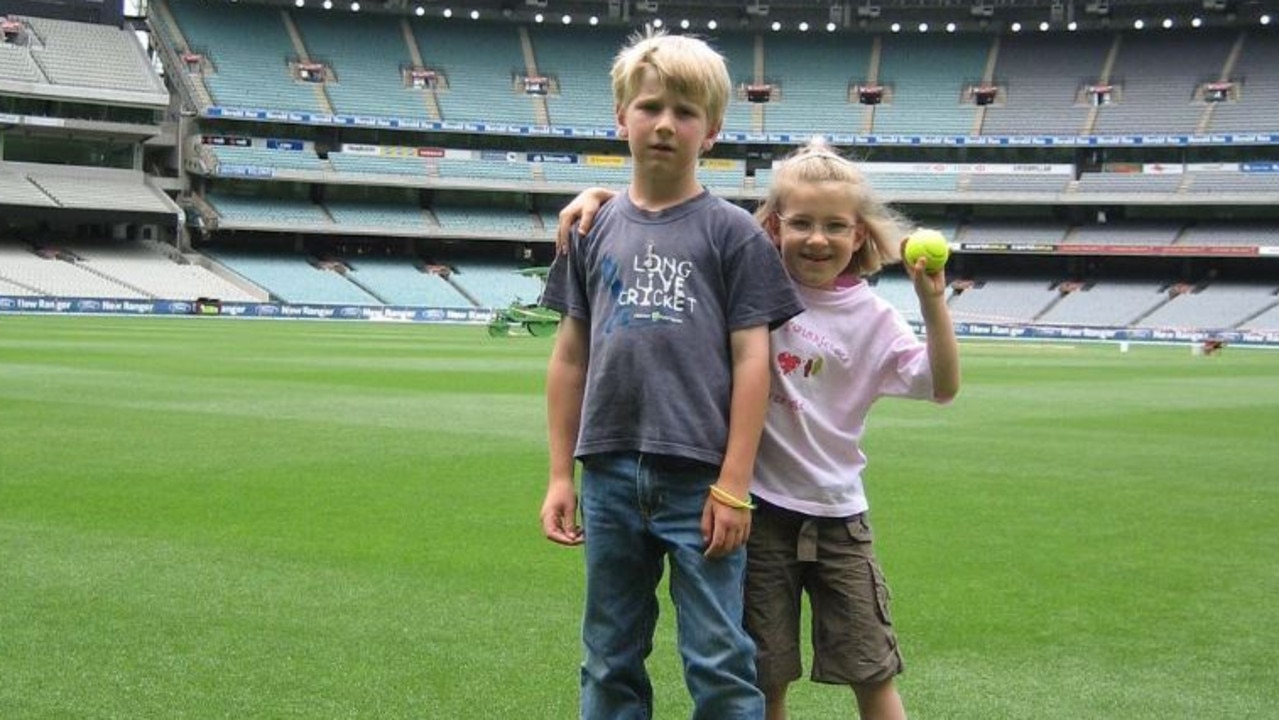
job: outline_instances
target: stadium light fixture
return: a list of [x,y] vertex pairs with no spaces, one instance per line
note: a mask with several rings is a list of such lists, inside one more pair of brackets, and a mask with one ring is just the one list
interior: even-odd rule
[[1144,29],[1145,25],[1144,20],[1138,18],[1133,23],[1133,28],[1136,30],[1140,30]]
[[837,27],[836,22],[829,22],[825,25],[827,32],[832,33],[836,31]]
[[929,25],[925,22],[920,22],[917,28],[919,33],[927,33],[929,29]]
[[1190,22],[1191,26],[1194,28],[1198,28],[1202,26],[1202,19],[1198,17],[1193,17]]
[[1260,16],[1259,21],[1261,25],[1266,26],[1270,25],[1272,20],[1271,16],[1268,14],[1264,14]]
[[686,18],[680,21],[680,25],[681,29],[686,30],[690,28],[691,22]]
[[414,12],[417,17],[421,17],[425,15],[425,8],[419,5],[415,7]]
[[895,22],[890,25],[890,31],[894,33],[899,33],[901,29],[900,23]]
[[480,13],[478,9],[474,9],[468,14],[472,20],[478,20],[480,17]]
[[305,6],[305,0],[295,0],[295,7],[302,8]]
[[593,15],[588,18],[588,24],[591,26],[598,26],[599,22],[598,16]]
[[945,28],[946,32],[951,33],[956,32],[957,28],[956,23],[952,22],[948,22]]
[[801,21],[798,26],[799,32],[807,32],[809,29],[809,24],[805,21]]
[[349,8],[351,12],[359,12],[361,8],[360,4],[357,0],[356,2],[351,2]]
[[1170,29],[1174,26],[1174,21],[1170,18],[1166,18],[1161,22],[1163,29]]
[[325,0],[322,4],[323,9],[327,10],[331,9],[333,5],[332,0]]
[[444,18],[450,18],[453,16],[453,12],[451,8],[445,7],[442,14]]
[[1075,32],[1078,28],[1077,22],[1072,20],[1067,24],[1066,29],[1070,32]]
[[1019,33],[1022,28],[1021,22],[1013,22],[1010,26],[1011,32],[1015,33]]
[[534,19],[535,23],[539,24],[543,23],[545,18],[543,14],[539,12],[535,14]]
[[780,21],[773,21],[771,25],[771,29],[775,32],[780,31],[782,27]]
[[1050,23],[1046,21],[1042,21],[1037,28],[1042,32],[1046,32],[1051,28]]
[[651,23],[654,28],[661,28],[664,24],[661,18],[654,18]]
[[712,19],[707,22],[707,28],[710,30],[715,30],[718,26],[718,22],[714,19]]
[[561,18],[561,23],[566,26],[572,24],[572,15],[565,13]]

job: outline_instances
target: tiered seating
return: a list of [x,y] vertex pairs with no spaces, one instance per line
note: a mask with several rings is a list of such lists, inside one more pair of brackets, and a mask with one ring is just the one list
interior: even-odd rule
[[743,171],[739,170],[722,170],[702,169],[698,171],[699,181],[709,189],[730,193],[735,193],[741,190],[745,179]]
[[1100,106],[1094,130],[1098,134],[1137,133],[1194,133],[1205,106],[1192,101],[1196,85],[1203,77],[1216,77],[1221,71],[1234,39],[1231,35],[1197,30],[1192,35],[1135,33],[1125,33],[1110,80],[1122,89],[1117,103]]
[[259,254],[232,250],[221,249],[207,253],[225,266],[255,284],[267,289],[274,297],[289,303],[383,305],[380,301],[335,271],[315,267],[301,256],[287,255]]
[[1077,187],[1077,193],[1177,193],[1183,177],[1177,174],[1158,174],[1106,172],[1081,173]]
[[431,119],[423,90],[406,87],[400,67],[413,64],[398,22],[394,17],[345,13],[339,18],[318,10],[296,10],[291,12],[311,56],[329,63],[336,76],[336,81],[327,83],[326,90],[336,113],[342,114]]
[[0,80],[28,83],[36,83],[45,82],[44,76],[40,69],[32,58],[29,50],[25,47],[19,47],[0,43]]
[[[904,318],[910,321],[922,322],[923,318],[920,309],[920,303],[912,282],[905,275],[884,273],[875,278],[874,291],[898,310]],[[948,301],[952,294],[951,290],[947,287],[946,292]]]
[[569,184],[579,188],[591,185],[598,185],[613,187],[629,185],[632,175],[632,169],[629,165],[621,167],[598,167],[579,164],[544,163],[542,167],[543,174],[547,182]]
[[56,201],[57,205],[63,208],[88,209],[106,209],[165,214],[177,214],[176,205],[161,192],[147,184],[141,172],[94,167],[33,165],[23,165],[27,180]]
[[962,241],[968,243],[1046,244],[1054,245],[1062,242],[1067,230],[1065,223],[1022,222],[1016,221],[975,220],[965,227],[962,236]]
[[980,287],[974,287],[952,295],[950,306],[955,321],[995,322],[1031,322],[1057,297],[1056,291],[1050,288],[1047,282],[1039,280],[1009,279],[998,278],[986,280]]
[[[754,35],[743,33],[724,33],[711,38],[710,42],[725,58],[731,81],[734,87],[752,82],[754,77]],[[723,131],[738,132],[752,132],[752,103],[730,97],[730,101],[726,108],[723,127]]]
[[[30,297],[39,296],[38,292],[30,288],[0,278],[0,295],[15,296],[26,296]],[[0,249],[0,257],[3,257],[3,251]]]
[[790,133],[805,136],[817,133],[853,133],[862,131],[865,108],[859,104],[849,102],[849,84],[864,81],[868,73],[871,51],[870,39],[863,36],[843,36],[813,35],[794,40],[770,35],[765,44],[765,77],[781,85],[780,99],[765,105],[765,131],[772,133]]
[[532,100],[516,91],[515,76],[526,71],[516,25],[467,21],[463,32],[456,25],[461,20],[441,21],[413,24],[423,61],[429,66],[444,69],[448,79],[448,89],[437,93],[444,121],[492,122],[531,125],[536,124]]
[[326,206],[335,223],[342,225],[376,228],[380,227],[424,231],[432,225],[425,211],[415,206],[402,204],[329,201]]
[[1065,191],[1071,179],[1071,175],[1053,174],[1034,175],[1030,174],[1002,175],[989,174],[965,174],[960,177],[960,185],[965,191],[974,192],[1039,193],[1060,193]]
[[308,146],[301,150],[280,150],[266,147],[264,139],[254,139],[254,145],[247,147],[211,145],[207,146],[217,159],[220,164],[229,165],[261,167],[282,170],[312,171],[317,172],[329,170],[327,165],[317,157],[312,147]]
[[384,155],[375,156],[340,152],[331,152],[328,157],[331,164],[338,172],[419,177],[424,178],[429,174],[428,161],[422,158],[409,156],[399,157]]
[[541,293],[542,285],[539,279],[519,274],[514,264],[488,263],[473,261],[460,261],[453,264],[454,272],[450,279],[479,301],[482,307],[505,307],[514,302],[531,303],[536,301]]
[[1084,131],[1090,108],[1075,102],[1081,85],[1094,80],[1101,72],[1112,36],[1108,34],[1076,34],[1038,33],[1031,35],[1002,35],[994,79],[1003,86],[1005,103],[987,106],[982,131],[986,135],[1078,134]]
[[1199,171],[1190,174],[1187,190],[1192,193],[1250,193],[1265,192],[1272,193],[1279,192],[1279,173],[1262,173]]
[[956,192],[958,185],[958,176],[953,174],[884,173],[873,172],[873,165],[864,165],[863,169],[870,184],[883,195],[888,196],[903,192]]
[[146,299],[145,295],[137,290],[114,280],[91,272],[79,263],[50,257],[43,257],[32,252],[28,248],[0,243],[0,278],[14,284],[37,290],[41,296],[125,299]]
[[1257,284],[1232,285],[1223,283],[1215,283],[1196,292],[1183,293],[1139,321],[1137,325],[1141,327],[1204,329],[1230,329],[1275,303],[1278,284],[1261,285]]
[[1252,318],[1240,324],[1239,329],[1251,331],[1279,331],[1279,298],[1276,298],[1272,307]]
[[1202,223],[1186,229],[1176,244],[1195,246],[1227,246],[1236,245],[1279,246],[1279,227],[1263,224],[1224,224]]
[[1247,32],[1239,59],[1232,72],[1231,79],[1242,82],[1239,101],[1218,104],[1214,107],[1209,129],[1213,132],[1250,132],[1279,130],[1279,111],[1279,74],[1275,70],[1279,65],[1279,39],[1270,31],[1263,29]]
[[24,171],[28,166],[10,166],[0,163],[0,204],[34,207],[57,207],[56,202],[33,183],[29,179]]
[[511,234],[527,237],[537,229],[529,212],[522,210],[485,207],[451,206],[438,206],[432,208],[441,227],[454,233],[469,234],[483,234],[488,233]]
[[212,194],[207,199],[219,213],[223,225],[271,226],[275,225],[304,226],[331,226],[332,222],[322,208],[308,201]]
[[472,159],[440,158],[437,163],[440,177],[447,178],[514,181],[527,184],[532,178],[530,165],[522,162],[506,162]]
[[1088,284],[1063,296],[1061,300],[1039,318],[1042,323],[1118,327],[1126,326],[1167,300],[1167,296],[1156,283],[1132,283],[1120,281],[1107,281]]
[[196,0],[173,0],[169,8],[194,51],[205,53],[217,72],[204,77],[216,104],[234,107],[298,111],[320,113],[324,111],[317,98],[315,86],[293,79],[287,59],[295,53],[278,8],[245,4],[235,6],[235,22],[227,22],[227,8],[219,3],[207,3]]
[[925,38],[896,36],[886,37],[883,43],[879,77],[881,85],[892,86],[892,102],[875,107],[874,129],[876,133],[969,134],[974,123],[975,105],[960,103],[965,85],[981,80],[991,42],[988,35],[930,35]]
[[24,21],[37,33],[43,44],[43,49],[32,46],[31,55],[51,83],[154,95],[166,95],[166,90],[149,63],[136,37],[130,32],[114,26],[74,22],[36,17],[23,17]]
[[1121,222],[1102,225],[1087,225],[1079,227],[1062,242],[1069,244],[1126,245],[1171,245],[1182,227],[1177,223],[1145,222]]
[[202,267],[192,264],[178,264],[167,257],[136,243],[90,244],[73,243],[66,247],[82,259],[82,266],[120,281],[155,298],[172,300],[191,299],[199,297],[215,297],[223,300],[252,302],[255,298],[240,288]]
[[448,281],[436,274],[424,272],[418,267],[420,261],[410,258],[394,258],[361,257],[347,259],[346,264],[355,271],[361,284],[369,288],[391,305],[423,307],[465,307],[471,305]]
[[615,56],[625,40],[625,36],[593,28],[581,28],[570,26],[533,26],[528,30],[535,50],[539,72],[558,79],[559,95],[546,98],[552,125],[611,128],[616,125],[609,71]]

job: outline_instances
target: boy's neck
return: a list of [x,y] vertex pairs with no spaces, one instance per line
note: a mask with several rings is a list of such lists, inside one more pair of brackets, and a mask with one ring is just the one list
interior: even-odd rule
[[667,179],[633,177],[628,192],[629,200],[638,208],[646,211],[655,212],[676,206],[700,195],[704,190],[695,175],[691,174],[684,178],[673,182]]

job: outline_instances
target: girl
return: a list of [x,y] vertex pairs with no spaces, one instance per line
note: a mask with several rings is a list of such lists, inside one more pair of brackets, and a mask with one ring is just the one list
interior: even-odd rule
[[[758,681],[766,696],[768,720],[784,720],[788,686],[801,677],[800,637],[801,596],[807,592],[813,615],[813,681],[851,686],[862,720],[901,719],[906,715],[893,679],[903,668],[888,606],[888,590],[874,554],[862,474],[867,462],[860,444],[869,410],[878,397],[893,396],[947,403],[960,387],[958,348],[945,299],[945,272],[925,273],[923,259],[906,268],[919,300],[927,336],[919,340],[896,310],[872,291],[864,279],[899,257],[903,221],[878,200],[855,165],[816,139],[774,167],[772,187],[755,215],[774,240],[807,310],[771,333],[771,400],[758,455],[752,492],[758,506],[748,542],[745,623],[757,646]],[[566,232],[579,217],[579,232],[585,230],[609,191],[586,191],[561,213],[561,230]]]

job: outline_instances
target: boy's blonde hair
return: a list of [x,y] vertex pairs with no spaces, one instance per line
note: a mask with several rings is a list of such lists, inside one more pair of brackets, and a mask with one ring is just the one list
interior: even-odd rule
[[779,215],[783,214],[786,197],[796,186],[819,183],[841,183],[846,186],[850,210],[856,219],[856,230],[865,240],[850,261],[848,272],[861,276],[874,275],[885,265],[899,261],[900,241],[908,233],[908,221],[881,201],[867,181],[865,176],[852,161],[840,155],[820,137],[811,140],[774,167],[768,195],[754,215],[776,240],[779,229]]
[[651,67],[664,87],[694,102],[705,111],[709,126],[716,128],[721,126],[731,92],[731,81],[724,58],[704,41],[690,36],[667,34],[662,30],[646,26],[644,31],[635,33],[616,57],[611,72],[612,85],[616,108],[620,111],[637,96],[646,69]]

